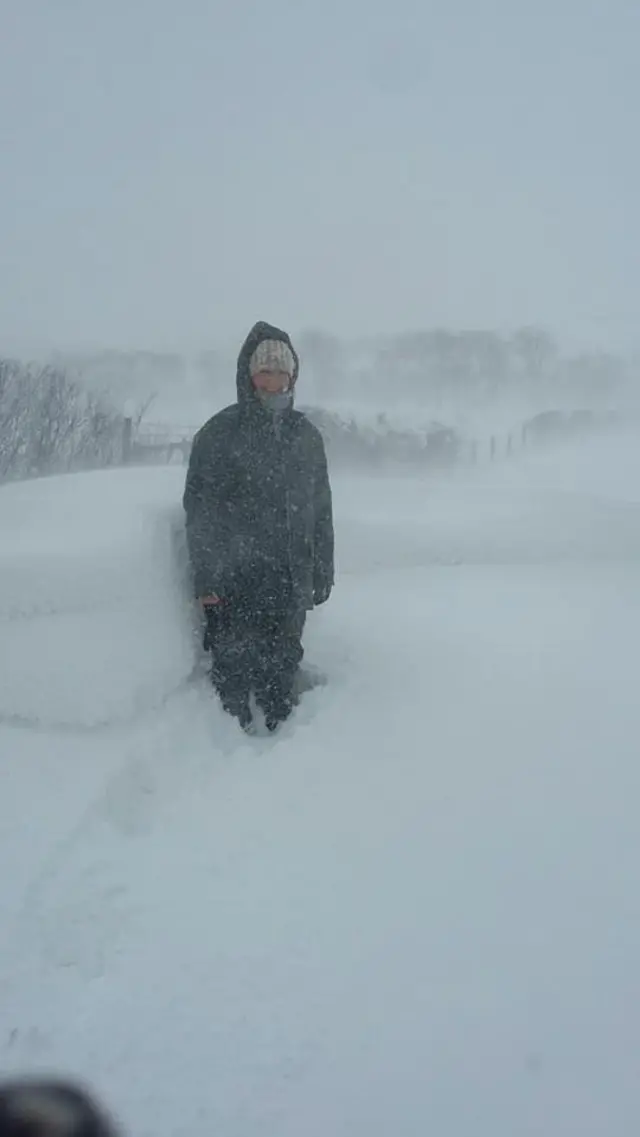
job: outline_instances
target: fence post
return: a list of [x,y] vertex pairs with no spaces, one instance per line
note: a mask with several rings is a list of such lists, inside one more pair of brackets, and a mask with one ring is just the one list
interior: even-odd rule
[[132,453],[133,422],[131,417],[126,417],[123,419],[122,440],[122,461],[124,465],[130,464]]

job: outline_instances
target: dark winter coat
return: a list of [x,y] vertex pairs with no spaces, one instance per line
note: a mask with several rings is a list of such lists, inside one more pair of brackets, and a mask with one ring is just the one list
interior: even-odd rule
[[258,604],[283,601],[289,606],[308,609],[327,600],[334,581],[334,541],[331,493],[323,440],[317,428],[301,413],[292,408],[277,417],[263,407],[255,393],[249,371],[249,361],[258,344],[265,339],[281,339],[291,347],[295,361],[294,385],[298,371],[298,359],[286,332],[261,322],[252,329],[239,354],[237,369],[237,402],[215,415],[200,429],[193,442],[183,501],[187,519],[187,537],[197,597],[214,593],[229,600],[254,600]]

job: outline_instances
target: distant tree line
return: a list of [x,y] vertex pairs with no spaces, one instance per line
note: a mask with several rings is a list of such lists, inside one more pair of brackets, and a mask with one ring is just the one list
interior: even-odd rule
[[27,364],[0,358],[0,480],[16,479],[81,469],[103,467],[120,462],[122,446],[123,420],[105,397],[84,389],[81,383],[58,366]]
[[[330,407],[339,401],[367,401],[381,411],[390,410],[399,400],[421,406],[439,418],[453,410],[464,410],[517,401],[539,411],[554,407],[601,407],[614,400],[638,399],[640,362],[600,350],[566,355],[547,329],[531,326],[504,335],[492,330],[459,330],[433,329],[356,339],[340,338],[324,330],[291,331],[302,361],[301,399],[321,407]],[[233,344],[185,355],[146,351],[110,351],[60,359],[63,366],[77,368],[91,387],[111,391],[118,402],[133,392],[138,400],[152,393],[183,392],[186,406],[190,399],[204,398],[221,405],[234,398],[235,354]]]
[[439,413],[451,406],[480,407],[516,399],[537,406],[597,406],[622,396],[638,396],[639,363],[602,350],[563,356],[554,337],[543,328],[524,327],[507,336],[488,330],[453,331],[438,329],[347,342],[321,331],[308,331],[299,338],[300,352],[316,398],[330,401],[346,397],[368,399],[383,407],[399,399],[420,403]]

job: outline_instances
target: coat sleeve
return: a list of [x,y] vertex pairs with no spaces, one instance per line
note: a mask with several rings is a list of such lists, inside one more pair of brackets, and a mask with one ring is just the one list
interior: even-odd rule
[[183,506],[187,516],[187,528],[191,523],[201,504],[202,500],[203,479],[200,467],[201,461],[201,451],[200,436],[196,435],[192,443],[183,498]]
[[334,582],[334,536],[332,494],[329,478],[325,448],[321,433],[316,431],[316,451],[314,477],[314,602],[318,604],[323,603],[330,595]]
[[223,455],[219,448],[217,439],[209,433],[199,433],[194,440],[190,456],[183,498],[183,504],[186,514],[186,535],[196,597],[215,593],[223,595],[226,587],[225,572],[228,559],[229,532],[224,497]]

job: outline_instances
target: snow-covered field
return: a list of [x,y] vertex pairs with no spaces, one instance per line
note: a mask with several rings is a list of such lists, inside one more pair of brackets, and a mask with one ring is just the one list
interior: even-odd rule
[[111,472],[31,482],[0,488],[0,1066],[3,1071],[52,1069],[89,1079],[137,1136],[219,1134],[228,1137],[425,1137],[626,1137],[640,1126],[640,901],[637,816],[640,787],[640,456],[636,440],[622,439],[445,479],[341,477],[334,482],[340,579],[332,600],[308,621],[307,658],[327,673],[329,684],[308,694],[292,721],[274,739],[248,739],[221,713],[206,686],[189,683],[194,643],[171,556],[184,471],[175,467]]

